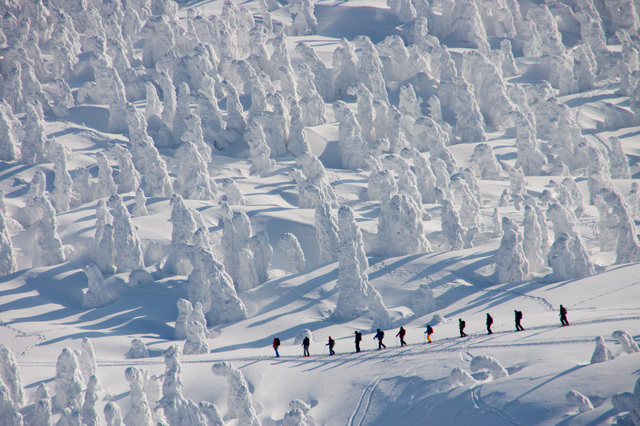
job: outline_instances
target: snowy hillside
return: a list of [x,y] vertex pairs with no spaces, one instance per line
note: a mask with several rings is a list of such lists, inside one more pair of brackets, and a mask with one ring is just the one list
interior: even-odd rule
[[[513,0],[211,1],[176,3],[172,0],[0,0],[0,425],[397,425],[601,424],[640,425],[640,242],[636,233],[640,217],[640,2],[632,0],[517,1]],[[377,329],[385,331],[384,348],[378,350]],[[303,338],[310,338],[310,357],[303,357]],[[561,326],[560,307],[566,308],[569,326]],[[361,350],[356,353],[355,332],[362,333]],[[516,332],[515,313],[520,311],[522,331]]]

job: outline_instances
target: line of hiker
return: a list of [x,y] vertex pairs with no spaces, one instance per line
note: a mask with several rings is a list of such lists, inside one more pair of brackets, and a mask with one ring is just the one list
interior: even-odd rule
[[[381,329],[377,329],[376,333],[372,340],[378,340],[378,350],[387,348],[383,341],[385,334]],[[516,331],[525,330],[521,324],[523,317],[522,311],[514,310],[515,327]],[[568,326],[569,324],[567,317],[567,309],[561,304],[559,312],[561,326]],[[405,328],[401,326],[396,336],[400,341],[400,346],[403,347],[407,345],[405,338],[407,332]],[[355,353],[361,352],[362,333],[356,330],[354,333],[355,337]],[[302,340],[303,353],[303,357],[309,357],[310,338],[307,336]],[[486,328],[488,336],[493,334],[492,327],[494,319],[488,312],[486,315]],[[432,335],[434,332],[433,328],[430,324],[426,324],[425,337],[425,343],[432,343]],[[334,349],[336,341],[329,335],[328,342],[325,346],[329,346],[329,356],[336,355]],[[464,330],[466,326],[466,322],[460,317],[458,322],[460,337],[466,337],[467,335]],[[279,357],[280,338],[274,337],[272,345],[275,351],[275,356]]]

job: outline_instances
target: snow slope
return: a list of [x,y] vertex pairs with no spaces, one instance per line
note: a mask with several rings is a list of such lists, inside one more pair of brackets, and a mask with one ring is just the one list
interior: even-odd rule
[[[337,302],[338,262],[320,263],[312,209],[299,209],[296,183],[288,174],[296,165],[292,156],[282,156],[267,178],[249,175],[248,146],[242,141],[214,155],[208,169],[220,188],[224,178],[233,178],[248,202],[231,208],[248,214],[254,232],[266,230],[274,250],[268,282],[239,294],[248,311],[247,320],[210,327],[209,354],[181,356],[183,393],[189,399],[214,403],[230,425],[242,423],[227,416],[228,381],[210,372],[213,362],[227,360],[244,374],[258,418],[265,425],[280,425],[294,398],[310,404],[309,424],[343,425],[435,424],[478,425],[519,424],[610,424],[620,412],[611,403],[612,394],[631,391],[640,376],[640,353],[627,354],[610,334],[623,329],[640,342],[640,263],[614,265],[615,255],[600,252],[597,232],[598,210],[589,205],[580,220],[580,231],[598,271],[596,276],[552,283],[540,273],[521,283],[495,284],[493,258],[501,240],[492,236],[492,212],[509,181],[481,181],[482,217],[487,229],[477,235],[473,249],[448,250],[441,228],[439,204],[423,205],[433,218],[423,223],[433,252],[390,258],[376,257],[376,237],[380,203],[366,199],[369,171],[340,169],[337,123],[329,106],[327,124],[305,129],[313,153],[321,159],[341,205],[350,205],[362,230],[369,261],[368,279],[381,295],[394,323],[386,333],[387,350],[376,350],[369,316],[345,322],[328,319]],[[133,365],[159,375],[165,371],[163,353],[171,345],[185,343],[172,340],[179,298],[187,298],[187,276],[164,274],[161,259],[147,259],[146,268],[154,280],[131,287],[128,273],[114,274],[107,279],[119,290],[117,302],[97,309],[83,309],[82,302],[88,283],[83,268],[91,262],[97,200],[57,214],[58,230],[62,243],[75,248],[70,260],[56,266],[32,268],[34,231],[31,227],[12,236],[19,271],[0,278],[0,342],[9,347],[18,361],[27,403],[20,411],[28,425],[34,416],[36,388],[43,382],[54,391],[57,357],[65,347],[79,351],[82,338],[89,337],[95,350],[100,384],[98,412],[110,401],[120,405],[126,424],[130,424],[131,392],[123,371]],[[293,47],[303,38],[329,67],[339,40],[365,34],[376,44],[389,35],[405,33],[383,1],[371,0],[343,2],[315,1],[318,24],[316,35],[286,38],[294,66],[301,61]],[[108,132],[108,105],[82,105],[73,108],[65,119],[46,118],[46,134],[62,143],[68,151],[70,171],[88,166],[96,177],[95,154],[127,138]],[[618,135],[630,162],[632,179],[614,179],[615,186],[625,194],[640,173],[639,127],[603,130],[602,106],[605,101],[628,108],[628,97],[617,96],[615,84],[558,98],[575,112],[584,136],[596,142]],[[0,163],[0,187],[5,193],[8,217],[20,217],[29,183],[37,169],[47,173],[47,191],[53,190],[53,164]],[[146,204],[150,215],[132,219],[145,248],[171,244],[170,198],[149,197]],[[184,200],[201,214],[211,235],[216,258],[222,260],[222,190],[214,201]],[[286,275],[286,258],[275,242],[287,231],[297,236],[310,268],[304,273]],[[505,173],[515,165],[515,135],[488,128],[488,140]],[[471,359],[481,355],[493,356],[509,373],[508,377],[493,380],[483,371],[471,373]],[[413,303],[421,283],[430,285],[438,309],[423,316],[414,314]],[[537,83],[541,70],[527,58],[518,58],[519,74],[512,81],[522,85]],[[597,336],[603,336],[615,359],[599,364],[589,364]],[[573,389],[590,398],[595,410],[581,413],[564,398]],[[184,19],[190,7],[204,14],[220,13],[222,1],[206,1],[183,7],[178,14]],[[551,176],[527,176],[527,192],[535,197],[550,186]],[[149,349],[149,359],[125,359],[133,338],[141,339]],[[312,331],[311,357],[305,359],[294,339],[303,328]],[[459,165],[467,164],[476,142],[449,146]],[[475,384],[452,386],[449,377],[455,367],[473,374]],[[525,210],[502,206],[499,213],[522,223]],[[570,327],[560,327],[558,315],[560,303],[569,309]],[[513,310],[524,311],[523,331],[514,333]],[[355,329],[363,331],[363,352],[355,355],[353,339]],[[395,335],[400,326],[406,327],[408,346],[400,348]],[[468,46],[459,47],[452,39],[450,49],[457,64]],[[281,357],[274,358],[271,343],[275,335],[282,340]],[[484,320],[489,311],[495,320],[492,336],[485,333]],[[336,340],[337,355],[329,358],[325,344],[330,336]],[[424,326],[434,324],[434,343],[425,344]],[[576,181],[588,200],[587,179],[578,171]],[[468,338],[458,338],[458,317],[466,321]],[[89,77],[81,73],[69,83],[74,91]],[[290,24],[290,14],[280,9],[273,18]],[[131,211],[136,194],[130,192],[122,197]],[[391,88],[390,100],[397,104],[398,89]],[[448,320],[442,324],[432,323],[436,313]],[[257,13],[257,1],[242,4]],[[161,152],[168,159],[174,151],[164,148]]]

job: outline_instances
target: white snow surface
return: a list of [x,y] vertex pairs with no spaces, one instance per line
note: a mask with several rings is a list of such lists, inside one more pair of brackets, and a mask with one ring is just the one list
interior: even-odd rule
[[[21,4],[31,26],[6,14],[1,25],[0,98],[0,189],[4,194],[4,236],[11,239],[16,267],[3,268],[0,278],[0,341],[11,353],[0,359],[0,419],[16,421],[15,409],[28,425],[51,404],[53,423],[72,424],[87,397],[102,424],[129,424],[140,416],[142,375],[130,383],[132,371],[142,374],[150,411],[157,407],[160,392],[147,389],[149,378],[165,373],[165,350],[186,342],[174,340],[179,299],[189,299],[189,288],[201,272],[164,268],[172,243],[171,179],[180,193],[205,190],[183,187],[193,181],[182,173],[201,173],[210,189],[232,178],[245,202],[225,204],[223,190],[183,199],[208,247],[196,247],[224,262],[223,220],[240,211],[250,219],[250,233],[275,243],[288,233],[296,236],[308,267],[290,275],[286,250],[276,244],[260,283],[236,294],[246,309],[247,318],[177,333],[203,353],[181,354],[171,373],[177,401],[202,415],[193,418],[223,419],[225,424],[406,425],[612,424],[625,407],[639,407],[640,262],[616,263],[621,253],[601,250],[598,206],[588,203],[591,190],[602,187],[628,195],[640,173],[640,146],[637,17],[633,1],[576,1],[576,16],[564,2],[547,2],[559,29],[547,28],[541,12],[526,14],[541,1],[498,1],[501,17],[513,15],[516,34],[494,35],[505,23],[484,15],[490,2],[477,0],[436,1],[332,0],[282,2],[205,0],[178,4],[168,0],[126,2],[137,13],[122,17],[125,2],[89,0],[90,11],[43,12],[49,2],[3,2],[11,9]],[[267,39],[286,34],[265,45],[274,62],[257,71],[252,83],[262,82],[268,100],[263,120],[275,127],[298,101],[307,125],[303,131],[311,151],[324,167],[331,214],[340,206],[350,207],[359,226],[368,260],[368,283],[379,293],[392,323],[381,351],[373,339],[374,312],[364,312],[356,319],[336,320],[331,316],[338,299],[338,253],[322,253],[317,239],[315,208],[300,208],[298,190],[290,172],[300,167],[293,156],[273,148],[258,155],[242,135],[251,106],[251,89],[238,74],[249,53],[247,38],[253,18],[263,23]],[[481,195],[480,216],[487,230],[478,230],[471,248],[452,248],[441,228],[441,202],[451,188],[437,188],[439,196],[422,197],[422,232],[432,251],[388,243],[389,252],[412,254],[381,258],[378,224],[381,202],[368,196],[367,154],[378,160],[390,152],[388,142],[366,140],[387,122],[386,134],[395,135],[399,111],[402,126],[438,124],[441,138],[430,145],[434,156],[447,157],[446,166],[475,169]],[[549,233],[579,232],[595,274],[557,282],[560,275],[548,262],[514,282],[498,283],[494,259],[501,241],[491,227],[494,211],[523,228],[526,211],[519,201],[529,194],[546,217]],[[180,140],[153,148],[151,136],[170,137],[177,121],[158,118],[176,114],[176,96],[150,97],[148,136],[144,131],[146,87],[167,88],[166,76],[191,88],[192,106],[215,99],[227,126],[212,132],[204,112],[198,137],[213,153],[195,166],[173,162]],[[574,81],[551,81],[564,54],[542,59],[531,56],[531,27],[537,37],[552,37],[536,49],[573,48],[582,38],[593,49],[580,22],[603,26],[608,52],[593,51],[601,71],[585,91],[562,96],[567,83],[577,92],[579,64],[575,62]],[[492,114],[507,115],[511,110],[491,110],[492,102],[504,108],[522,108],[520,101],[531,103],[523,116],[549,108],[550,116],[525,130],[539,133],[526,138],[548,158],[540,176],[526,176],[522,192],[511,191],[506,205],[498,204],[519,159],[515,128],[497,130]],[[118,226],[138,233],[115,239],[132,245],[131,254],[117,259],[117,274],[106,273],[96,294],[96,204],[116,191]],[[554,230],[547,207],[558,203],[551,181],[562,182],[567,171],[586,202],[569,229]],[[483,53],[482,64],[498,75],[505,65],[497,62],[503,39],[511,43],[516,75],[485,82],[464,82],[463,62]],[[371,89],[376,117],[373,130],[361,126],[357,99],[346,90],[356,80]],[[68,180],[42,145],[41,134],[65,148],[66,169],[78,187],[90,182],[80,200],[70,199]],[[412,19],[428,15],[429,34],[393,59],[379,42],[412,42],[417,30]],[[284,96],[287,83],[283,69],[299,70],[317,85],[275,102],[274,93]],[[96,381],[82,375],[78,355],[83,352],[82,338],[89,338],[94,353]],[[401,88],[411,84],[420,104],[409,115],[397,110]],[[507,373],[488,381],[486,369],[471,368],[472,360],[497,360]],[[93,79],[109,62],[120,78],[96,88]],[[448,19],[468,32],[484,25],[486,34],[445,34],[440,27]],[[638,205],[628,205],[623,232],[635,232]],[[419,127],[405,142],[430,157]],[[130,150],[140,182],[129,161],[113,161],[116,144]],[[137,189],[145,190],[147,215],[134,213]],[[427,180],[430,161],[412,161],[415,176]],[[588,160],[577,145],[583,138],[602,155]],[[597,336],[611,353],[590,362]],[[29,183],[42,172],[44,193],[28,194]],[[309,357],[302,358],[300,334],[313,336]],[[61,88],[69,87],[76,102],[61,109]],[[311,109],[308,90],[323,96],[324,108]],[[513,310],[523,311],[523,331],[514,332]],[[388,118],[380,115],[387,105],[378,80],[387,76]],[[429,97],[441,96],[442,112],[429,111]],[[559,304],[567,307],[570,326],[560,327]],[[355,354],[354,330],[363,332],[362,352]],[[45,229],[60,239],[34,245]],[[236,23],[231,26],[204,20],[213,14]],[[434,326],[433,343],[425,343],[425,324]],[[617,76],[616,60],[636,74]],[[407,331],[403,348],[394,337],[402,325]],[[615,28],[625,28],[633,39],[617,40]],[[494,318],[492,335],[485,334],[486,312]],[[457,317],[465,320],[467,337],[459,338]],[[37,393],[43,383],[52,390],[49,401]],[[337,355],[329,357],[325,344],[331,335]],[[273,337],[281,339],[280,358],[274,358]],[[130,270],[146,271],[145,279],[129,279]],[[333,91],[331,70],[343,66]],[[216,51],[196,43],[207,35]],[[214,67],[212,82],[196,80]],[[625,154],[631,176],[618,169]],[[597,15],[600,3],[608,5],[602,23]],[[21,385],[25,404],[12,399]],[[26,85],[40,79],[42,93]],[[95,272],[90,291],[86,270]],[[113,180],[98,176],[112,168]],[[32,104],[50,96],[49,105]],[[236,390],[228,397],[230,378]],[[448,75],[455,63],[457,76]]]

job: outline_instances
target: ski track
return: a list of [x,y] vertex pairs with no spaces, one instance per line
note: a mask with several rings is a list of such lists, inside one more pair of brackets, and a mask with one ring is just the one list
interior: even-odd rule
[[513,425],[519,426],[520,424],[513,419],[509,414],[495,407],[491,406],[484,401],[481,394],[482,385],[478,385],[476,393],[476,388],[470,389],[471,394],[471,398],[474,404],[479,410],[483,412],[487,412],[493,414],[497,416],[507,423]]
[[32,332],[30,333],[24,332],[12,326],[7,325],[3,322],[0,322],[0,326],[12,331],[16,337],[25,337],[36,336],[38,337],[38,341],[32,345],[28,346],[17,355],[17,358],[21,358],[25,356],[31,349],[47,340],[45,334],[42,332]]
[[363,402],[366,398],[366,404],[363,409],[362,416],[361,414],[360,420],[356,425],[361,426],[363,423],[364,419],[371,404],[373,392],[381,381],[380,374],[367,385],[363,390],[357,405],[352,414],[347,425],[354,426],[354,422],[363,404]]

